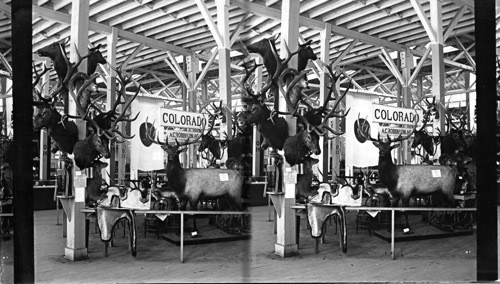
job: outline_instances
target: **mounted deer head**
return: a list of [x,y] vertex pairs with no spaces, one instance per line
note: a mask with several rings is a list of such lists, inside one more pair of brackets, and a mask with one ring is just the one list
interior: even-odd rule
[[[72,153],[76,142],[78,141],[78,130],[75,123],[65,118],[56,110],[55,105],[57,101],[57,95],[60,93],[54,93],[48,98],[43,97],[39,91],[34,88],[34,92],[38,98],[38,101],[34,101],[32,104],[38,108],[33,120],[33,129],[37,131],[43,128],[46,128],[49,136],[54,140],[54,146],[51,151],[54,153],[60,150],[66,153]],[[34,66],[35,79],[32,85],[35,87],[38,83],[40,79],[49,69],[44,64],[44,70],[39,74]]]
[[[132,103],[140,92],[141,86],[140,84],[137,88],[137,91],[131,97],[127,102],[126,97],[126,90],[127,86],[131,83],[132,78],[132,74],[128,75],[122,74],[121,67],[114,71],[116,71],[118,77],[117,80],[120,87],[117,91],[117,96],[113,105],[111,106],[109,111],[105,112],[101,111],[97,107],[93,106],[95,110],[99,113],[94,119],[99,126],[104,129],[108,130],[117,134],[125,139],[132,139],[134,136],[127,135],[120,131],[116,128],[117,124],[121,122],[131,122],[137,119],[140,112],[137,112],[136,116],[132,118],[128,117],[127,113]],[[123,106],[120,112],[118,110],[118,106]]]
[[391,139],[388,134],[386,140],[380,139],[380,133],[376,139],[372,137],[370,133],[365,133],[360,129],[364,129],[365,126],[362,124],[369,123],[366,121],[361,122],[358,118],[358,125],[361,125],[358,129],[358,136],[366,138],[366,140],[372,141],[374,146],[376,146],[379,150],[379,166],[380,164],[381,158],[388,163],[393,164],[392,160],[391,151],[396,148],[400,146],[399,142],[404,141],[411,137],[415,133],[416,129],[416,121],[412,131],[403,136],[401,133],[396,139]]
[[422,125],[420,129],[416,130],[414,139],[411,145],[411,148],[415,148],[420,144],[429,155],[435,155],[434,145],[435,143],[436,137],[430,136],[426,130],[426,126],[430,119],[430,115],[434,115],[435,119],[439,119],[439,112],[437,111],[437,107],[435,103],[435,97],[433,97],[432,103],[428,102],[427,99],[424,100],[427,106],[424,110],[422,121]]
[[200,146],[197,151],[202,152],[206,149],[208,149],[212,155],[214,159],[209,159],[205,155],[204,159],[211,160],[212,164],[216,159],[221,159],[223,155],[224,147],[222,141],[216,139],[211,133],[215,124],[216,119],[222,112],[222,101],[220,101],[219,107],[216,107],[214,102],[212,105],[214,110],[214,114],[209,113],[209,120],[208,122],[210,126],[206,133],[202,133]]
[[[175,163],[180,165],[179,154],[187,150],[187,146],[198,142],[201,138],[206,126],[204,123],[201,132],[194,140],[190,141],[189,137],[185,142],[180,143],[176,138],[175,141],[175,145],[171,145],[168,141],[168,137],[165,138],[165,142],[160,142],[158,136],[158,135],[151,135],[155,133],[150,129],[154,129],[154,125],[148,126],[147,119],[145,124],[147,128],[146,133],[147,138],[151,140],[155,144],[160,145],[163,150],[168,154],[168,161],[172,161]],[[155,137],[156,136],[156,140]]]
[[107,62],[105,58],[103,56],[99,49],[101,48],[101,44],[99,44],[93,48],[89,48],[89,56],[87,66],[87,75],[89,75],[89,76],[95,72],[97,68],[97,64],[106,64]]

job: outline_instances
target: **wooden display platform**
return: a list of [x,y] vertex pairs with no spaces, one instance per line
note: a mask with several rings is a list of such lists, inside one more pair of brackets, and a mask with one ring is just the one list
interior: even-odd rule
[[[413,232],[412,234],[404,234],[402,229],[396,227],[395,231],[394,240],[396,242],[411,241],[428,239],[443,238],[459,236],[469,235],[473,234],[474,229],[459,230],[455,230],[452,232],[442,230],[431,225],[427,222],[419,221],[414,220],[417,218],[410,218],[414,216],[409,216],[411,228]],[[376,236],[388,242],[391,242],[391,232],[386,228],[375,230],[371,232]]]
[[[199,218],[201,219],[197,219],[198,233],[197,237],[191,237],[191,231],[186,229],[184,232],[184,245],[189,245],[202,244],[224,242],[243,240],[251,239],[251,233],[242,232],[241,234],[230,234],[218,228],[214,225],[208,225],[208,219],[203,219]],[[176,230],[168,229],[172,232],[162,234],[162,238],[167,241],[177,246],[180,246],[180,236]],[[191,219],[185,223],[189,223],[189,227],[191,227]]]

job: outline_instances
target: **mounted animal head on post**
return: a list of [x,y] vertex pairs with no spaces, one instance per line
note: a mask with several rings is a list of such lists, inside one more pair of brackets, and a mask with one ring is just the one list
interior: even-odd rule
[[[148,124],[146,119],[146,137],[152,142],[161,146],[162,149],[167,153],[169,162],[171,161],[177,165],[178,164],[180,166],[179,154],[188,150],[187,146],[198,142],[202,138],[202,134],[205,130],[206,124],[203,124],[202,129],[199,135],[195,139],[191,140],[189,138],[184,142],[180,142],[175,138],[175,145],[168,144],[168,137],[165,137],[165,142],[159,141],[159,137],[154,132],[154,125]],[[156,135],[156,140],[155,138]]]
[[[259,54],[263,58],[263,62],[268,74],[273,80],[269,92],[271,97],[278,97],[278,91],[277,80],[283,70],[287,69],[288,60],[280,63],[281,59],[276,54],[276,45],[275,43],[278,38],[278,33],[274,37],[263,39],[246,47],[249,52]],[[316,60],[317,57],[310,46],[312,39],[303,44],[299,44],[296,54],[298,54],[297,63],[297,71],[300,72],[306,68],[309,60]]]
[[[340,96],[339,96],[335,86],[336,80],[332,80],[331,90],[329,96],[326,98],[323,109],[319,114],[320,123],[315,125],[309,122],[308,118],[300,114],[298,107],[290,98],[290,94],[293,92],[296,83],[300,81],[305,72],[303,71],[296,77],[289,84],[284,96],[288,109],[293,116],[297,117],[298,123],[302,125],[303,129],[298,132],[294,136],[290,137],[286,140],[284,148],[286,161],[291,165],[301,163],[304,158],[309,156],[312,153],[318,155],[322,152],[319,146],[319,137],[321,136],[327,139],[333,139],[337,136],[342,134],[345,132],[337,131],[329,126],[329,118],[343,118],[348,114],[349,110],[346,112],[336,110],[340,103],[345,97],[349,88]],[[332,109],[323,115],[322,112],[326,110],[332,93],[336,94],[336,101]],[[339,78],[334,76],[332,71],[332,78]],[[333,134],[335,136],[329,136],[329,133]],[[279,87],[282,88],[283,86],[279,83]],[[280,83],[284,82],[280,80]]]
[[269,146],[275,149],[281,150],[288,135],[288,126],[286,120],[276,114],[272,114],[271,110],[266,106],[266,92],[270,89],[273,82],[271,76],[269,76],[266,84],[259,92],[254,92],[250,86],[246,86],[245,82],[246,82],[252,73],[259,66],[255,63],[249,71],[245,66],[246,73],[241,82],[245,93],[242,98],[242,101],[248,105],[245,117],[246,117],[245,123],[248,125],[256,124],[259,132],[264,136],[264,140],[260,147],[264,149]]
[[460,124],[458,127],[453,121],[454,115],[453,111],[446,114],[446,118],[448,126],[448,131],[441,139],[441,154],[447,154],[452,155],[459,151],[464,150],[467,146],[467,144],[463,134],[466,132],[465,124],[466,126],[466,113],[462,114],[459,118]]
[[97,68],[97,64],[106,64],[107,62],[105,58],[103,56],[99,49],[101,48],[101,44],[99,44],[93,48],[89,48],[89,55],[87,65],[87,75],[89,75],[89,76],[95,72]]
[[67,59],[66,54],[65,47],[64,47],[67,42],[62,41],[58,41],[39,49],[37,52],[38,55],[44,57],[49,57],[53,61],[54,67],[60,82],[63,82],[64,78],[65,78],[68,71],[68,67],[66,63]]
[[[343,72],[336,74],[333,70],[333,65],[336,60],[332,60],[329,66],[320,60],[320,63],[325,66],[330,76],[330,85],[328,88],[328,93],[325,98],[323,104],[316,108],[314,108],[308,105],[309,108],[304,115],[304,118],[313,126],[318,127],[323,130],[327,130],[331,132],[336,135],[341,135],[345,132],[340,132],[336,131],[330,127],[326,122],[330,118],[344,118],[349,114],[350,109],[344,112],[335,110],[339,104],[341,100],[345,98],[345,96],[348,92],[351,86],[351,82],[350,81],[343,95],[339,95],[339,91],[337,88],[337,82]],[[332,110],[329,109],[329,102],[334,100],[336,101],[334,106]]]
[[[246,46],[247,50],[252,53],[257,53],[263,58],[263,62],[269,74],[276,74],[277,63],[276,59],[273,54],[273,49],[276,49],[276,45],[275,43],[278,38],[278,33],[274,37],[270,38],[263,39],[250,45]],[[313,40],[309,40],[303,44],[299,44],[298,61],[297,63],[298,65],[297,69],[299,72],[303,70],[307,67],[308,60],[316,60],[317,56],[316,55],[310,46]]]
[[[221,159],[223,155],[224,146],[221,140],[217,140],[211,133],[215,124],[216,119],[222,111],[222,102],[222,100],[217,108],[214,102],[212,105],[214,110],[214,114],[209,112],[209,118],[208,122],[210,126],[206,133],[202,133],[201,138],[201,143],[197,151],[202,152],[207,149],[209,150],[215,160],[217,159]],[[208,157],[201,156],[205,159],[209,160],[213,163],[212,159],[208,159]]]
[[435,97],[433,97],[433,101],[431,103],[427,101],[427,99],[424,100],[427,106],[423,111],[422,125],[419,129],[415,131],[415,136],[410,148],[415,148],[420,144],[429,155],[435,155],[435,151],[434,146],[436,140],[435,137],[429,135],[425,128],[426,128],[427,124],[430,120],[431,115],[434,115],[435,119],[439,119],[439,112],[437,111],[437,107],[435,103]]
[[[128,80],[122,76],[118,71],[121,88],[118,92],[117,102],[113,108],[108,112],[110,120],[104,123],[93,118],[93,113],[90,108],[95,108],[93,104],[89,104],[85,110],[78,102],[82,93],[80,88],[75,100],[78,114],[77,116],[67,115],[70,117],[82,119],[87,122],[88,134],[85,139],[76,143],[74,151],[75,157],[75,162],[80,169],[87,168],[93,166],[93,161],[101,156],[107,159],[110,157],[109,146],[109,141],[115,141],[119,143],[125,142],[122,140],[118,140],[117,134],[125,139],[130,139],[134,137],[125,134],[117,128],[119,122],[130,121],[137,119],[128,119],[126,113],[132,102],[138,95],[140,88],[138,88],[136,93],[126,102],[121,99],[125,97],[125,90]],[[115,112],[118,104],[125,104],[120,112]],[[82,88],[88,86],[88,82],[92,80],[91,76],[89,80],[83,83]],[[74,92],[70,89],[72,94]]]
[[[117,74],[117,80],[119,87],[116,93],[117,95],[112,106],[106,112],[102,111],[98,108],[93,105],[93,107],[98,113],[94,119],[99,126],[104,129],[109,130],[116,133],[122,137],[126,139],[132,139],[134,136],[129,136],[120,131],[113,126],[114,123],[115,127],[117,122],[131,122],[136,120],[140,112],[137,112],[136,116],[130,119],[127,113],[132,103],[140,92],[141,85],[138,86],[136,91],[127,101],[126,96],[127,96],[126,91],[127,86],[131,83],[132,79],[132,74],[129,75],[123,74],[121,67],[115,70]],[[119,112],[118,107],[122,105],[122,109]]]
[[34,94],[38,97],[38,101],[34,101],[33,105],[37,107],[37,111],[35,114],[33,121],[33,128],[35,132],[43,128],[46,128],[49,136],[53,139],[54,145],[51,151],[54,153],[60,150],[65,153],[72,153],[75,144],[78,140],[78,130],[76,124],[61,115],[57,110],[55,106],[57,102],[57,98],[60,92],[54,92],[47,98],[43,97],[40,91],[35,88],[43,74],[44,74],[50,70],[44,65],[44,68],[41,73],[38,73],[34,65],[34,69],[35,79],[33,83],[34,88],[33,90]]
[[78,67],[84,59],[89,58],[95,51],[90,52],[86,55],[82,57],[76,50],[77,61],[74,64],[70,62],[66,54],[65,47],[66,42],[58,41],[60,42],[55,42],[45,47],[38,50],[37,52],[40,56],[45,57],[49,57],[53,61],[54,67],[59,79],[59,88],[54,91],[54,93],[58,93],[67,88],[69,82],[72,78],[74,74],[78,73]]

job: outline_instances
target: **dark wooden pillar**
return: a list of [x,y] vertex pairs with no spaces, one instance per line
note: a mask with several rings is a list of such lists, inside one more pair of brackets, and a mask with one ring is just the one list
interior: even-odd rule
[[496,88],[495,31],[495,0],[474,0],[475,10],[476,63],[477,121],[477,186],[478,190],[477,203],[477,281],[493,281],[498,279],[497,207],[496,168],[496,150],[491,146],[496,137]]
[[33,171],[32,167],[33,159],[33,131],[32,118],[33,114],[32,97],[31,54],[32,10],[31,1],[25,0],[11,1],[12,27],[12,52],[13,60],[12,64],[14,81],[13,82],[13,115],[14,149],[13,177],[14,237],[14,283],[34,283],[34,237],[33,204]]

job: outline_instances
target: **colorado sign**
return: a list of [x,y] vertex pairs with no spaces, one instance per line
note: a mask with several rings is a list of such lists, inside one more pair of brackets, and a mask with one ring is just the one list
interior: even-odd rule
[[197,129],[201,129],[206,122],[206,118],[202,114],[190,112],[173,110],[164,108],[160,108],[160,126],[168,127],[185,128]]
[[379,123],[395,124],[404,125],[415,125],[416,122],[419,123],[422,112],[417,110],[404,108],[394,107],[382,105],[374,104],[372,106],[372,122]]

